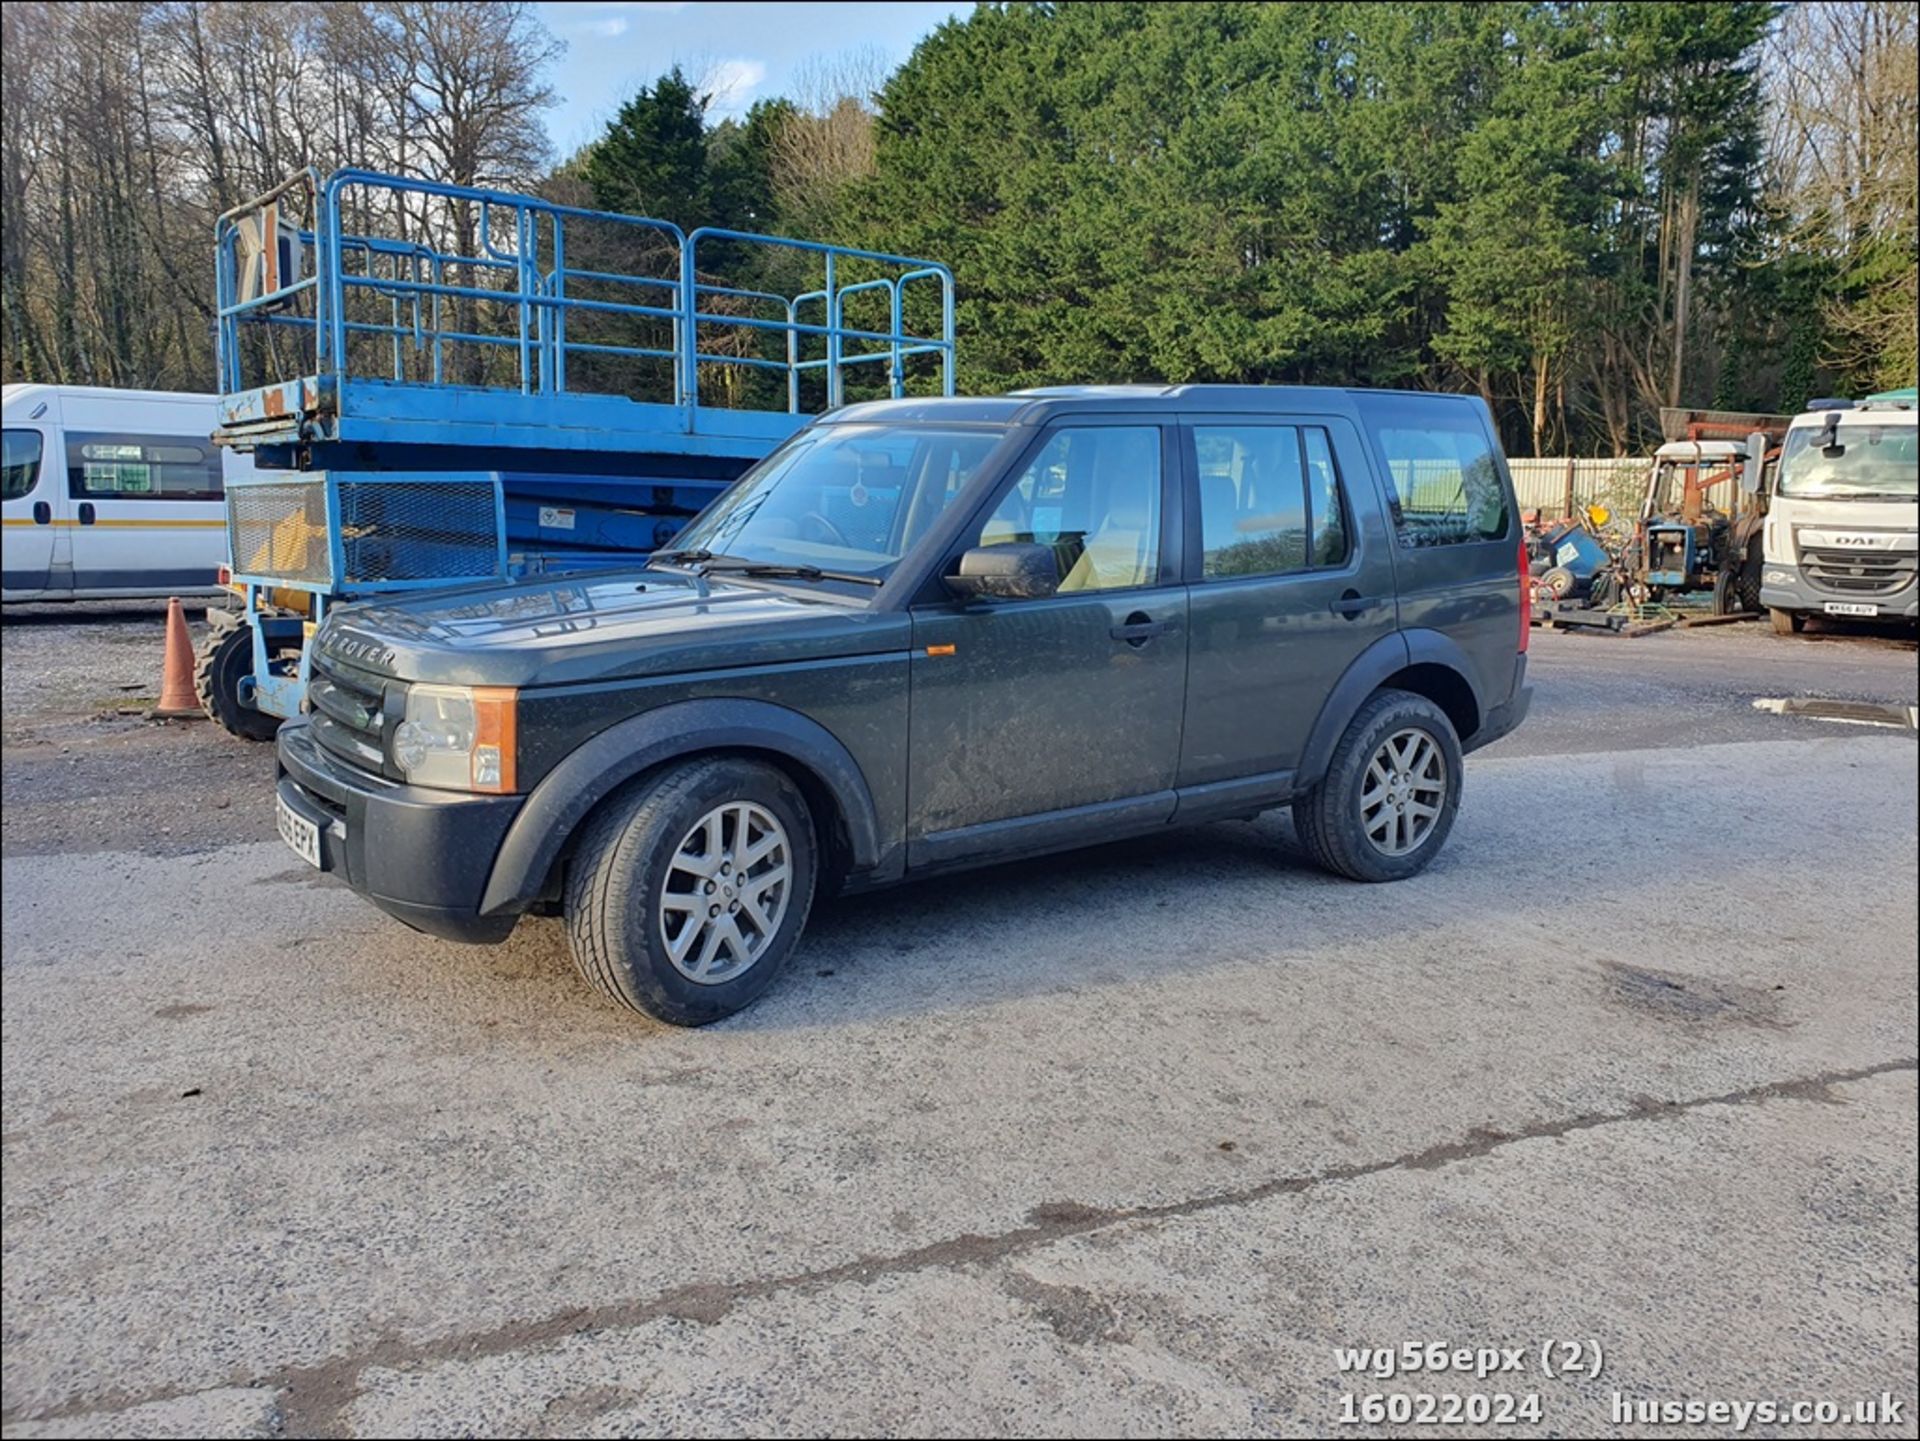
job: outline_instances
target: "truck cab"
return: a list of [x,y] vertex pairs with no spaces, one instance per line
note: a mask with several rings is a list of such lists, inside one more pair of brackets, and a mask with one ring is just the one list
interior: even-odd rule
[[1873,395],[1861,401],[1817,400],[1790,422],[1765,528],[1761,599],[1781,635],[1801,631],[1809,615],[1915,620],[1920,614],[1920,589],[1915,568],[1920,558],[1920,432],[1916,428],[1916,391],[1912,388]]

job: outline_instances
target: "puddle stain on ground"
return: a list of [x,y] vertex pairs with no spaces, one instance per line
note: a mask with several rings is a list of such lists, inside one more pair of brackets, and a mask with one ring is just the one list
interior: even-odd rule
[[1669,1020],[1694,1023],[1729,1023],[1783,1030],[1788,1023],[1783,1016],[1785,985],[1766,986],[1744,985],[1711,978],[1603,960],[1599,965],[1609,1000],[1628,1009]]

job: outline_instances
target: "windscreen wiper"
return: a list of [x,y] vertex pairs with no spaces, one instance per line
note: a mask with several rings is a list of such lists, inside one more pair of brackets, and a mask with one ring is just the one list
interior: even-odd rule
[[691,565],[708,563],[718,558],[713,552],[704,548],[658,550],[649,555],[648,562],[661,561],[678,565]]
[[871,575],[830,570],[811,565],[748,561],[726,556],[717,556],[703,564],[706,570],[752,577],[804,579],[811,581],[830,580],[879,587],[884,583],[882,578]]

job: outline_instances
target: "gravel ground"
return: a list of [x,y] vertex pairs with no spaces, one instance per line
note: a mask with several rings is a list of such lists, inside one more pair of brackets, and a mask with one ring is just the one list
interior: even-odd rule
[[[1540,1424],[1444,1428],[1461,1435],[1730,1434],[1616,1424],[1612,1401],[1899,1400],[1899,1426],[1752,1427],[1748,1435],[1910,1435],[1920,1396],[1916,747],[1912,736],[1755,712],[1755,697],[1821,694],[1912,704],[1914,655],[1899,638],[1796,644],[1745,627],[1643,638],[1536,637],[1536,717],[1472,761],[1460,826],[1432,871],[1399,886],[1352,887],[1305,866],[1284,818],[1208,827],[821,905],[790,968],[750,1012],[698,1033],[651,1027],[598,1001],[573,975],[558,923],[534,920],[491,950],[421,938],[300,865],[270,834],[270,753],[195,725],[95,720],[96,676],[157,681],[158,624],[154,616],[6,626],[3,1177],[4,1435],[1426,1434],[1430,1429],[1339,1425],[1346,1400],[1376,1393],[1538,1396]],[[1430,1341],[1524,1349],[1518,1374],[1362,1378],[1339,1371],[1334,1349]],[[1546,1377],[1534,1358],[1544,1339],[1601,1343],[1604,1372]]]
[[[142,604],[92,604],[9,608],[0,635],[5,684],[0,690],[0,728],[3,732],[5,808],[0,811],[0,854],[59,851],[82,852],[110,846],[174,855],[273,835],[271,748],[236,741],[202,718],[163,721],[152,718],[164,671],[165,607]],[[196,642],[204,631],[203,606],[188,607],[189,627]]]

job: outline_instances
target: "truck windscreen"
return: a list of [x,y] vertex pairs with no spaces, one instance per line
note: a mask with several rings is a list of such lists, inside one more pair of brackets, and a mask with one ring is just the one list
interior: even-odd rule
[[1913,499],[1920,491],[1920,431],[1912,424],[1898,426],[1858,420],[1840,424],[1834,431],[1835,445],[1823,445],[1824,428],[1809,426],[1791,430],[1785,444],[1777,493],[1799,499]]

